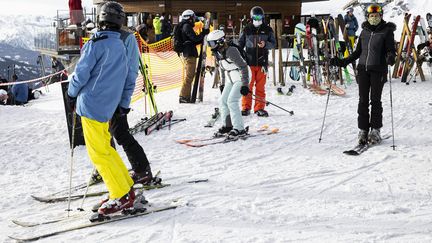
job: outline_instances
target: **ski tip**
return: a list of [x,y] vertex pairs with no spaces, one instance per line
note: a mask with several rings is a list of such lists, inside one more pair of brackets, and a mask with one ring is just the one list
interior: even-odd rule
[[265,125],[261,126],[261,129],[268,129],[269,127],[269,125],[267,124],[263,124]]
[[192,141],[192,139],[183,139],[181,140],[174,140],[178,143],[183,144],[188,143]]
[[271,131],[271,133],[278,133],[279,132],[279,128],[273,128]]

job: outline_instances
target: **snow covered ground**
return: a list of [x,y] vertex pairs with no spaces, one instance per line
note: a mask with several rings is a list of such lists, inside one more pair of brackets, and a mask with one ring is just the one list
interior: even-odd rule
[[[146,152],[154,171],[161,170],[164,182],[172,184],[171,187],[145,192],[146,199],[158,206],[176,200],[184,205],[177,209],[55,236],[41,241],[46,242],[150,242],[399,242],[432,242],[432,133],[430,129],[432,122],[431,92],[432,78],[429,74],[426,82],[417,82],[407,86],[393,79],[393,100],[396,150],[391,149],[392,139],[385,140],[382,145],[372,148],[359,157],[346,156],[341,152],[355,145],[357,132],[357,84],[348,85],[346,97],[331,96],[322,142],[318,143],[326,96],[317,96],[302,88],[299,82],[287,82],[297,86],[292,96],[277,96],[271,80],[267,81],[268,100],[296,113],[292,116],[272,106],[267,107],[271,117],[261,118],[254,115],[245,118],[245,123],[253,130],[265,125],[281,129],[278,134],[225,144],[196,148],[190,148],[173,141],[179,139],[210,136],[216,130],[203,127],[217,103],[220,91],[210,88],[211,82],[206,82],[205,103],[178,105],[178,90],[156,94],[159,110],[173,110],[176,118],[188,118],[183,122],[145,137],[142,132],[135,136]],[[82,220],[30,228],[24,228],[14,225],[11,220],[39,221],[66,216],[67,203],[46,204],[37,202],[29,195],[44,195],[67,188],[70,162],[70,152],[59,84],[49,86],[49,92],[26,107],[0,106],[0,209],[0,242],[9,242],[8,235],[29,236],[52,231],[85,222],[91,205],[101,198],[88,198],[84,206],[86,212],[72,211],[71,215],[84,215]],[[92,168],[85,147],[75,148],[73,185],[86,182]],[[384,117],[383,134],[391,134],[389,84],[385,85],[383,95]],[[144,115],[143,100],[134,103],[129,122],[134,125]],[[193,179],[209,179],[208,183],[190,184],[183,183]],[[346,2],[332,0],[328,5],[337,10],[336,2]],[[120,147],[119,152],[127,165],[130,165]],[[104,185],[91,187],[91,191],[100,191]],[[79,200],[72,203],[73,210],[82,204]]]
[[[175,210],[82,230],[49,238],[45,242],[73,241],[96,242],[104,241],[177,242],[277,242],[297,241],[318,242],[410,241],[426,242],[431,240],[432,191],[432,141],[430,129],[432,107],[430,93],[432,81],[429,75],[427,81],[405,85],[394,79],[393,96],[396,152],[391,149],[391,139],[357,157],[343,156],[342,151],[350,148],[355,144],[357,131],[356,122],[357,86],[353,84],[347,88],[347,97],[331,96],[322,143],[318,143],[320,128],[326,97],[314,95],[297,84],[293,96],[279,96],[268,81],[268,100],[295,112],[294,117],[269,105],[270,118],[260,118],[254,115],[245,118],[245,123],[253,130],[265,124],[281,130],[279,134],[226,144],[197,148],[191,148],[175,143],[176,139],[211,136],[215,129],[203,128],[204,124],[217,104],[218,90],[206,88],[205,103],[192,105],[177,105],[177,89],[156,95],[160,110],[174,109],[175,117],[187,118],[187,121],[147,136],[141,133],[135,136],[145,149],[154,171],[161,170],[164,181],[174,186],[144,193],[149,201],[156,204],[167,203],[174,199],[188,204]],[[45,204],[34,201],[29,195],[45,195],[68,187],[70,156],[65,119],[59,84],[49,86],[50,92],[25,107],[0,106],[1,148],[0,180],[1,192],[0,241],[7,241],[7,235],[33,235],[72,225],[78,222],[31,228],[22,228],[11,223],[12,219],[35,221],[65,216],[66,203]],[[86,182],[92,168],[84,146],[75,149],[73,184]],[[391,134],[390,118],[389,87],[387,83],[383,94],[384,116],[383,134]],[[130,123],[135,124],[143,114],[143,101],[134,104]],[[190,184],[181,183],[193,179],[209,179],[208,183]],[[100,198],[88,198],[85,205],[86,210]],[[91,187],[92,192],[104,189],[103,185]],[[73,201],[72,208],[80,206],[81,201]],[[119,149],[122,158],[127,161],[123,151]],[[87,213],[74,211],[72,215]]]

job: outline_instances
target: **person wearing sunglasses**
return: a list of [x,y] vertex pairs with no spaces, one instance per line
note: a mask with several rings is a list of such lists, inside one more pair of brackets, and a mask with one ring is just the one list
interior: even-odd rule
[[[380,129],[383,126],[382,121],[382,116],[383,110],[381,101],[381,97],[384,84],[387,80],[388,65],[394,65],[396,54],[394,36],[394,31],[397,29],[395,23],[383,21],[383,11],[380,5],[376,4],[372,4],[368,6],[366,13],[366,20],[362,25],[362,30],[360,34],[358,43],[355,50],[349,57],[342,59],[335,58],[331,59],[330,64],[344,67],[356,60],[359,59],[357,68],[358,72],[356,77],[359,88],[358,119],[358,127],[360,130],[358,136],[358,144],[364,144],[368,143],[375,144],[381,142]],[[369,114],[369,103],[371,106],[371,111]]]
[[265,91],[266,75],[268,64],[268,58],[269,50],[275,48],[276,42],[274,32],[271,27],[264,22],[264,11],[260,6],[256,6],[251,9],[250,14],[252,21],[253,22],[246,25],[239,39],[239,45],[241,49],[246,48],[247,59],[247,63],[250,67],[252,72],[251,81],[249,85],[250,93],[242,98],[242,116],[249,116],[252,106],[252,96],[255,85],[255,92],[256,98],[254,107],[254,112],[259,116],[268,117],[268,112],[264,109],[266,104],[265,101],[266,95]]

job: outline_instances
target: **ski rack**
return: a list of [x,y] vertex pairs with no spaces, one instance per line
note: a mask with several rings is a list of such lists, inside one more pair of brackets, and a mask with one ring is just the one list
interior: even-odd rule
[[[402,59],[402,53],[404,49],[405,41],[409,42],[410,41],[406,39],[411,37],[412,31],[409,27],[409,23],[408,23],[411,16],[412,15],[407,15],[404,19],[404,24],[398,49],[394,67],[393,68],[393,73],[392,78],[400,78],[399,74],[399,70]],[[417,64],[416,67],[422,81],[426,81],[421,65],[417,65],[420,63],[418,57],[416,48],[414,44],[410,47],[412,48],[411,54],[412,53],[414,61]],[[405,57],[408,58],[410,57]],[[410,60],[405,60],[408,61]]]

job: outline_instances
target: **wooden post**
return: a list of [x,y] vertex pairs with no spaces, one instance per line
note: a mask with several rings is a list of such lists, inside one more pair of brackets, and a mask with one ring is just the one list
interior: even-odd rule
[[[278,63],[279,73],[278,78],[279,76],[279,82],[281,86],[285,86],[285,83],[283,69],[282,61],[283,63],[282,54],[282,36],[281,38],[282,32],[282,21],[281,19],[277,19],[276,22],[277,29],[276,34],[278,42],[278,54],[279,52],[278,59]],[[287,56],[288,54],[288,48],[287,50]]]
[[[275,62],[275,49],[272,49],[272,63],[271,65],[273,69],[273,80],[274,86],[277,86],[276,79]],[[273,30],[275,33],[276,28],[275,19],[271,19],[270,22],[270,26]]]

